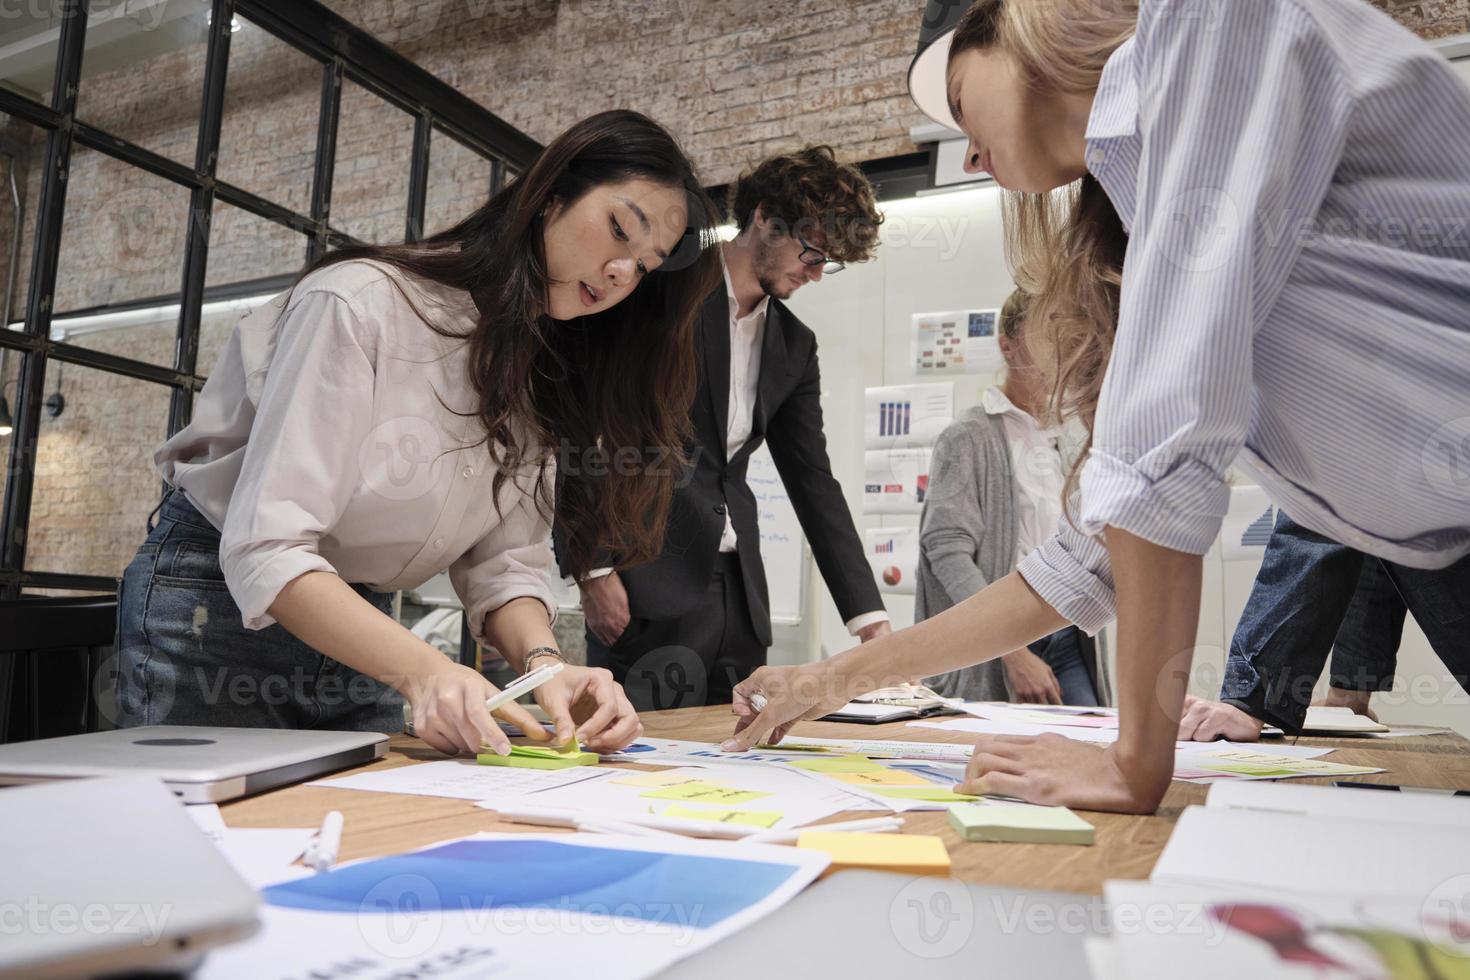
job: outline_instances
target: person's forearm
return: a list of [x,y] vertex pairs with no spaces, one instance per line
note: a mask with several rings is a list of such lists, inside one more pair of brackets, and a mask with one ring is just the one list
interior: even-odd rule
[[1104,532],[1112,561],[1118,608],[1118,701],[1120,729],[1115,749],[1120,769],[1136,797],[1158,803],[1172,778],[1175,746],[1197,636],[1202,574],[1201,556],[1166,549],[1111,526]]
[[486,614],[484,624],[484,632],[487,639],[516,672],[524,671],[526,654],[536,647],[559,648],[549,620],[546,606],[538,599],[531,597],[519,597]]
[[1013,572],[943,613],[914,626],[834,657],[829,663],[849,680],[854,694],[916,680],[994,659],[1065,627],[1069,623],[1017,574]]
[[270,615],[297,639],[323,654],[405,693],[413,678],[430,674],[447,662],[444,655],[371,605],[336,574],[314,570],[298,577],[284,587],[269,608]]

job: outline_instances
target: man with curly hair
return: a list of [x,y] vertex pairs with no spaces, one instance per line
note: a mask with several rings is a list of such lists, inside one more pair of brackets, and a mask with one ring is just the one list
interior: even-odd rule
[[857,168],[837,162],[830,147],[819,146],[767,159],[738,179],[729,198],[739,237],[723,245],[725,282],[708,300],[696,334],[701,385],[692,407],[693,471],[676,495],[663,554],[655,562],[618,571],[604,569],[579,584],[587,626],[589,664],[610,667],[640,711],[730,702],[732,687],[765,663],[772,640],[768,587],[759,549],[756,500],[746,480],[750,455],[767,443],[819,568],[850,632],[865,642],[890,631],[889,621],[840,486],[832,475],[823,429],[816,336],[783,303],[801,287],[874,255],[880,221],[873,188]]

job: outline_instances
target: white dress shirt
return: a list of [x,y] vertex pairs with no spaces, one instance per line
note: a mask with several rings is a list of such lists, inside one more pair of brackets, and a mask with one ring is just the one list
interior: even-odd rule
[[[160,448],[154,458],[159,471],[221,532],[220,560],[226,583],[248,629],[260,629],[275,622],[267,611],[286,584],[308,571],[325,571],[384,592],[416,587],[447,568],[475,635],[482,643],[484,615],[517,597],[536,597],[555,618],[550,528],[529,492],[536,470],[529,467],[501,490],[502,516],[490,502],[495,469],[481,438],[464,343],[435,335],[394,285],[407,284],[399,271],[374,262],[349,260],[313,273],[238,322],[197,400],[191,423]],[[469,293],[430,283],[411,286],[415,304],[442,328],[469,329],[477,319]]]
[[1097,406],[1094,447],[1082,475],[1080,531],[1066,525],[1018,569],[1039,595],[1071,621],[1094,633],[1115,616],[1113,578],[1106,551],[1095,536],[1110,525],[1172,550],[1201,555],[1212,545],[1228,506],[1227,467],[1238,461],[1299,524],[1357,550],[1413,568],[1444,568],[1470,550],[1470,308],[1470,94],[1443,57],[1379,10],[1356,0],[1148,0],[1140,5],[1137,32],[1105,64],[1087,128],[1087,162],[1129,231],[1115,343]]
[[[768,294],[744,317],[738,316],[739,304],[728,268],[722,264],[729,308],[731,362],[726,443],[726,459],[733,458],[749,439],[753,430],[753,415],[760,373],[762,344],[770,299]],[[725,525],[719,549],[723,554],[737,551],[737,536],[727,507],[725,517]]]
[[1062,496],[1066,474],[1061,453],[1062,431],[1059,427],[1044,427],[1032,416],[1016,406],[999,387],[991,387],[982,394],[981,404],[987,414],[1001,417],[1011,456],[1017,527],[1017,564],[1053,536],[1062,516]]

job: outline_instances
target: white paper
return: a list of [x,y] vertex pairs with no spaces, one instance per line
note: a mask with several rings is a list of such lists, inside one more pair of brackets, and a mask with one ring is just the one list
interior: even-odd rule
[[706,810],[782,813],[782,817],[770,829],[795,829],[844,811],[867,809],[865,797],[828,785],[813,783],[798,772],[780,765],[744,763],[715,763],[706,761],[695,767],[661,771],[671,776],[683,776],[765,795],[747,802],[704,805],[690,801],[651,798],[645,795],[659,787],[628,784],[624,779],[647,774],[626,769],[605,780],[586,781],[525,795],[504,791],[486,795],[478,804],[487,809],[532,805],[554,807],[614,818],[660,815],[672,807]]
[[869,388],[865,391],[864,444],[869,451],[911,447],[932,447],[946,427],[954,420],[954,395],[952,383],[942,383]]
[[787,870],[766,890],[719,921],[704,926],[699,919],[706,900],[719,893],[719,881],[674,880],[659,897],[660,908],[644,908],[645,903],[534,905],[522,906],[498,900],[492,883],[485,882],[485,900],[462,902],[436,912],[437,881],[420,874],[393,874],[385,864],[382,883],[347,911],[307,911],[272,903],[270,892],[261,914],[262,929],[254,938],[213,951],[196,975],[201,980],[293,980],[304,977],[350,977],[354,980],[401,980],[406,977],[433,977],[437,980],[544,980],[555,977],[594,977],[598,980],[631,980],[654,974],[744,928],[781,907],[815,879],[829,862],[820,852],[757,844],[729,844],[671,838],[658,840],[587,834],[537,835],[480,834],[467,841],[552,841],[559,845],[663,854],[686,854]]
[[1422,901],[1449,878],[1470,872],[1470,835],[1461,829],[1417,825],[1410,830],[1402,824],[1250,810],[1192,806],[1184,810],[1150,878],[1158,883],[1238,885],[1330,896],[1367,893],[1391,900]]
[[295,863],[319,831],[314,828],[287,829],[271,828],[229,828],[219,846],[221,851],[238,873],[257,889],[288,879],[306,871]]
[[215,844],[239,874],[255,887],[259,888],[295,875],[303,870],[294,864],[318,831],[314,828],[287,829],[267,828],[231,828],[226,825],[217,804],[195,804],[186,806],[186,812]]
[[1380,733],[1388,731],[1387,726],[1380,724],[1367,716],[1356,713],[1351,708],[1316,705],[1307,709],[1302,732],[1309,735],[1328,734],[1341,734]]
[[[991,735],[1038,736],[1044,734],[1057,734],[1080,741],[1109,745],[1117,739],[1119,730],[1084,728],[1060,724],[1044,724],[1027,721],[1014,721],[997,718],[966,717],[942,721],[919,720],[908,723],[908,727]],[[1236,743],[1222,740],[1211,742],[1176,742],[1176,751],[1197,753],[1225,748],[1235,748],[1275,755],[1306,759],[1319,758],[1335,751],[1334,747],[1304,746],[1269,743]]]
[[[1369,891],[1337,896],[1304,896],[1237,887],[1182,887],[1118,881],[1104,885],[1119,963],[1115,975],[1137,980],[1276,978],[1307,980],[1390,980],[1395,977],[1430,976],[1421,959],[1424,950],[1437,945],[1450,963],[1470,954],[1470,944],[1456,939],[1449,919],[1416,903],[1387,900]],[[1464,910],[1449,909],[1448,913],[1464,925]],[[1395,969],[1408,965],[1408,973]]]
[[912,316],[912,363],[917,374],[967,374],[990,373],[1003,369],[1004,361],[998,345],[997,330],[999,310],[988,309],[919,314]]
[[901,448],[903,449],[869,450],[865,454],[864,512],[869,514],[920,515],[928,491],[933,450],[926,448]]
[[869,564],[880,592],[888,594],[914,595],[919,555],[919,532],[917,527],[886,527],[868,529],[864,533]]
[[1254,781],[1216,783],[1209,791],[1206,805],[1210,808],[1258,810],[1299,814],[1346,820],[1363,820],[1403,824],[1470,828],[1470,798],[1410,792],[1369,790],[1347,787]]
[[445,760],[313,781],[306,785],[335,788],[476,800],[498,793],[526,794],[596,778],[605,774],[604,770],[591,766],[581,766],[558,770],[541,770],[482,765],[470,760]]

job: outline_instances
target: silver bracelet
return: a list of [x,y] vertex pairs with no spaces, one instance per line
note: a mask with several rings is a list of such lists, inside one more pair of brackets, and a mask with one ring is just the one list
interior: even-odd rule
[[546,646],[540,646],[529,651],[523,661],[523,671],[529,673],[532,668],[532,663],[535,659],[543,657],[553,657],[566,664],[566,659],[557,649]]

